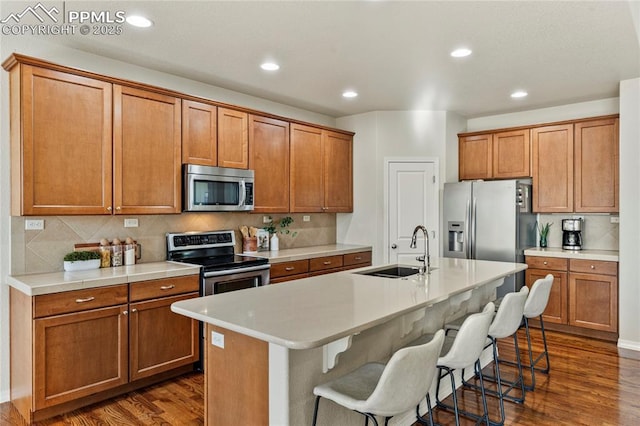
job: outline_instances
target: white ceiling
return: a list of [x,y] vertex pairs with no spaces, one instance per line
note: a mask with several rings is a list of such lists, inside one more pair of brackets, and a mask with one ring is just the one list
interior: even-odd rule
[[[127,26],[121,36],[96,36],[50,37],[52,42],[335,117],[377,110],[447,110],[471,117],[551,106],[618,96],[618,81],[640,76],[640,39],[634,27],[630,4],[626,1],[569,2],[553,1],[467,1],[286,1],[229,2],[209,1],[83,2],[67,1],[65,8],[80,10],[124,10],[128,14],[143,13],[156,24],[146,31]],[[473,55],[463,59],[450,58],[449,52],[460,45],[473,49]],[[266,59],[276,60],[282,67],[274,73],[263,72],[258,65]],[[527,99],[514,100],[508,95],[517,88],[529,91]],[[355,89],[360,95],[351,101],[340,97],[344,89]]]

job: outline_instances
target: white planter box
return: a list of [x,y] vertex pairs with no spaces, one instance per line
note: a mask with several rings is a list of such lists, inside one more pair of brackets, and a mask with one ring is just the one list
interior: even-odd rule
[[97,269],[100,267],[101,259],[90,259],[92,260],[80,261],[64,261],[64,271],[79,271]]

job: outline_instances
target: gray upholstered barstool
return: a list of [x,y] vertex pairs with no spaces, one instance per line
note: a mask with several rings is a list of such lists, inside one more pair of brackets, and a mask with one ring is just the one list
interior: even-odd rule
[[370,418],[375,425],[379,425],[375,416],[384,416],[386,425],[391,417],[405,412],[417,406],[423,398],[427,395],[436,372],[436,363],[444,341],[444,330],[439,330],[430,341],[418,346],[403,348],[394,353],[386,365],[379,363],[368,363],[352,372],[327,383],[315,387],[313,392],[316,396],[312,425],[316,425],[320,398],[323,397],[347,408],[363,414],[366,419],[365,426]]
[[[501,425],[505,422],[504,398],[520,403],[524,402],[525,392],[524,379],[520,359],[517,332],[523,320],[524,307],[529,293],[528,287],[523,287],[518,293],[508,293],[503,299],[489,328],[487,341],[484,348],[492,347],[493,353],[495,377],[489,377],[479,372],[483,379],[495,380],[496,384],[496,391],[484,390],[488,393],[498,396],[501,417],[499,421],[491,423]],[[511,336],[514,340],[515,350],[518,375],[514,381],[505,383],[501,378],[500,365],[501,361],[498,356],[497,339],[503,339]],[[468,315],[445,325],[445,329],[447,333],[451,330],[459,330],[461,325],[469,315]],[[515,397],[508,395],[518,385],[520,389],[520,397]],[[464,381],[465,385],[475,388],[478,387]],[[504,391],[503,386],[508,387]]]
[[[478,420],[483,419],[489,425],[488,411],[485,392],[481,375],[479,376],[480,382],[479,388],[481,393],[483,409],[482,416],[460,410],[458,404],[454,374],[454,370],[458,369],[462,370],[473,365],[477,372],[481,369],[479,359],[485,345],[490,325],[495,312],[495,305],[490,301],[485,307],[482,312],[469,315],[461,325],[454,338],[447,335],[437,364],[439,371],[436,389],[436,401],[437,407],[453,411],[455,415],[455,421],[458,426],[460,413]],[[440,381],[449,374],[452,390],[453,406],[445,404],[439,399]],[[431,336],[426,335],[410,343],[409,346],[421,344]]]
[[[535,387],[535,372],[536,370],[545,374],[549,374],[550,366],[549,357],[542,313],[546,308],[554,279],[553,274],[548,274],[543,278],[536,280],[532,286],[524,308],[524,323],[528,345],[529,365],[527,366],[530,370],[531,376],[531,386],[526,386],[526,389],[533,391]],[[529,319],[533,319],[538,317],[540,323],[540,327],[544,350],[534,360],[531,341],[531,333],[529,325]],[[536,365],[541,361],[544,356],[546,363],[546,368],[537,368]]]

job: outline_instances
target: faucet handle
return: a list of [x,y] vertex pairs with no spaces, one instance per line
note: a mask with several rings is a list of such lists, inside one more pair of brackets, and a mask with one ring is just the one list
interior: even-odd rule
[[416,259],[417,261],[424,262],[425,260],[425,256],[417,256]]

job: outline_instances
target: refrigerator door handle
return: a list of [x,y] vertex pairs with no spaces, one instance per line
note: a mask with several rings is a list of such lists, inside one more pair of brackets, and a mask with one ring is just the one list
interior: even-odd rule
[[466,229],[464,230],[465,234],[464,239],[465,237],[465,258],[471,259],[471,247],[472,239],[471,228],[472,230],[471,221],[471,200],[467,199],[465,214],[465,219]]
[[470,248],[470,259],[476,259],[476,240],[477,204],[477,198],[473,197],[471,212],[471,224],[470,243],[471,241]]

